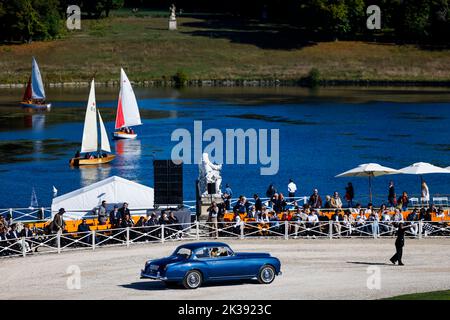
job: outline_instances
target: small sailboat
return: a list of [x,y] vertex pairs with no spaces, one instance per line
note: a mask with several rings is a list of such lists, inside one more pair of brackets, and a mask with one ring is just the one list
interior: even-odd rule
[[[104,124],[99,111],[97,110],[95,96],[95,87],[94,80],[92,80],[90,90],[89,98],[86,110],[82,142],[81,150],[81,154],[77,152],[76,156],[70,160],[70,166],[89,165],[96,165],[111,162],[115,157],[115,155],[106,153],[111,153],[110,145]],[[98,148],[98,140],[97,117],[98,115],[98,121],[100,125],[100,151]],[[103,154],[101,151],[108,152]],[[80,155],[84,153],[84,156]]]
[[35,190],[33,186],[32,191],[30,204],[29,208],[31,209],[40,207],[39,206],[37,196]]
[[113,135],[115,139],[135,139],[137,135],[130,127],[140,125],[142,124],[141,120],[138,106],[134,92],[130,82],[127,76],[121,67],[120,88],[116,117],[115,127],[115,131]]
[[20,106],[31,109],[36,110],[48,110],[51,108],[51,104],[45,102],[46,97],[45,94],[44,87],[40,71],[37,63],[34,57],[32,59],[32,73],[30,77]]

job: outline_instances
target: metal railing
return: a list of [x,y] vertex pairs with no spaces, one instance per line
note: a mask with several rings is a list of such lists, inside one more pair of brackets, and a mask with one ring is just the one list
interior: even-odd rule
[[[355,237],[360,238],[387,238],[395,236],[398,222],[376,222],[354,223],[330,221],[309,222],[305,221],[271,221],[263,223],[254,221],[242,222],[197,222],[182,224],[168,224],[139,227],[132,227],[102,230],[95,230],[83,232],[61,233],[46,235],[40,235],[4,240],[0,240],[0,257],[28,256],[37,254],[58,253],[86,249],[95,250],[100,247],[117,246],[127,246],[140,243],[164,243],[169,241],[219,239],[251,239],[260,238],[265,239],[269,238],[289,240],[303,238],[318,238],[331,239]],[[406,236],[420,239],[431,237],[450,238],[450,221],[435,222],[421,221],[406,222],[409,227],[406,232]]]

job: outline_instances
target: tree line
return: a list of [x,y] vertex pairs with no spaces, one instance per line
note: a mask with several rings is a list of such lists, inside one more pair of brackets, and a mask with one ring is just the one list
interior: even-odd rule
[[[232,0],[222,1],[200,0],[10,0],[0,0],[0,41],[9,42],[54,39],[64,34],[67,5],[79,4],[84,18],[98,19],[109,16],[110,11],[123,7],[128,8],[167,10],[172,3],[186,14],[199,13],[215,13],[225,18],[239,19],[243,21],[257,20],[285,24],[296,28],[305,35],[320,37],[335,37],[347,39],[358,39],[376,34],[380,36],[388,35],[390,40],[435,43],[448,43],[450,38],[450,19],[449,0],[284,0]],[[381,30],[369,30],[366,26],[367,15],[366,10],[369,5],[378,5],[381,10]]]

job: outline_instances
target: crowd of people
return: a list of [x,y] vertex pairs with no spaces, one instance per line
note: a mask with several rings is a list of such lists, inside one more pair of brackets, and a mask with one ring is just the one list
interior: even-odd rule
[[269,185],[266,192],[267,201],[262,201],[258,194],[253,194],[253,204],[244,196],[239,196],[234,206],[230,206],[233,193],[228,183],[222,196],[224,203],[213,203],[208,210],[209,216],[208,221],[218,226],[214,229],[223,229],[225,212],[233,212],[234,233],[242,233],[243,218],[246,223],[245,233],[248,228],[252,233],[252,225],[257,226],[260,235],[279,234],[284,232],[285,225],[282,221],[293,221],[289,226],[289,233],[301,236],[329,235],[331,226],[331,232],[337,236],[366,235],[392,235],[396,227],[401,221],[410,226],[409,230],[412,235],[416,236],[419,232],[419,220],[424,222],[422,231],[425,236],[434,230],[430,222],[433,215],[444,220],[445,212],[441,207],[437,207],[429,201],[430,197],[428,186],[422,180],[422,202],[424,206],[420,208],[414,208],[405,218],[403,212],[408,210],[410,203],[408,195],[405,191],[397,198],[393,181],[389,182],[387,204],[383,204],[376,210],[371,202],[364,208],[358,203],[354,204],[355,193],[352,183],[348,183],[345,189],[345,197],[346,207],[337,190],[332,196],[327,195],[324,202],[319,194],[318,189],[314,189],[308,199],[300,206],[295,199],[297,187],[291,178],[287,187],[288,199],[278,192],[273,184]]
[[[398,225],[403,222],[406,226],[406,232],[417,237],[421,231],[425,237],[433,231],[433,234],[448,233],[445,210],[429,202],[429,191],[426,183],[422,181],[422,203],[427,204],[420,208],[414,207],[408,214],[404,214],[410,207],[410,199],[405,191],[397,198],[392,180],[389,184],[387,202],[375,209],[371,202],[363,208],[360,203],[354,203],[355,192],[351,183],[346,184],[344,201],[336,190],[332,195],[327,195],[324,202],[317,189],[300,205],[296,200],[297,185],[291,178],[287,186],[287,198],[271,183],[267,189],[266,194],[267,200],[262,200],[258,194],[254,194],[251,202],[244,196],[239,196],[236,202],[232,204],[233,192],[229,184],[225,185],[221,203],[212,202],[208,210],[209,235],[214,237],[239,234],[244,233],[263,236],[288,234],[294,237],[306,236],[311,237],[332,235],[336,237],[357,235],[362,236],[392,236]],[[124,229],[129,228],[129,239],[139,241],[161,239],[162,225],[169,225],[164,231],[164,237],[179,238],[183,236],[181,224],[173,211],[150,212],[145,216],[141,216],[135,223],[126,202],[120,206],[114,205],[110,211],[105,200],[94,211],[98,225],[108,225],[108,231],[121,236],[111,238],[111,241],[125,241]],[[0,215],[0,255],[19,253],[25,248],[27,252],[31,252],[38,242],[43,240],[42,236],[67,233],[64,217],[65,210],[61,208],[44,230],[32,228],[27,224],[15,223],[10,214]],[[80,242],[85,244],[98,243],[110,243],[100,234],[93,240],[90,234],[92,227],[85,218],[77,227],[77,234],[82,237]],[[433,216],[440,219],[444,228],[434,228],[431,222]],[[77,235],[71,235],[63,238],[77,237]],[[55,242],[48,244],[57,246]],[[26,238],[25,243],[21,238]]]
[[[164,238],[180,238],[182,235],[182,228],[180,223],[174,212],[170,210],[163,211],[159,214],[152,212],[140,217],[136,222],[132,219],[131,213],[126,202],[120,207],[116,204],[108,213],[106,201],[103,201],[97,210],[96,217],[97,221],[96,225],[109,225],[103,236],[97,232],[93,240],[91,232],[93,229],[86,218],[82,219],[75,233],[69,233],[66,227],[64,216],[66,212],[64,208],[59,209],[50,223],[46,225],[44,229],[39,229],[35,227],[31,228],[29,224],[16,223],[12,223],[11,215],[7,213],[6,217],[0,214],[0,255],[21,254],[25,246],[26,253],[30,253],[37,250],[40,243],[44,243],[48,246],[57,247],[56,238],[51,236],[58,234],[62,235],[60,245],[64,246],[71,242],[76,246],[83,246],[100,243],[104,244],[119,243],[126,241],[125,228],[129,228],[129,239],[135,241],[143,241],[160,239],[162,231],[161,225],[167,225],[164,229]],[[52,237],[53,241],[47,241],[48,237]],[[70,240],[80,239],[76,242]],[[25,241],[21,240],[25,237]]]

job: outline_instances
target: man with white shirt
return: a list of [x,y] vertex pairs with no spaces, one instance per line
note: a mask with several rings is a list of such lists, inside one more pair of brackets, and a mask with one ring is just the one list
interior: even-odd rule
[[318,224],[319,220],[315,210],[311,210],[307,217],[307,236],[309,237],[311,234],[315,239],[314,231],[310,230],[313,228]]
[[295,194],[297,190],[297,186],[296,185],[292,179],[289,179],[288,190],[289,201],[294,201]]

